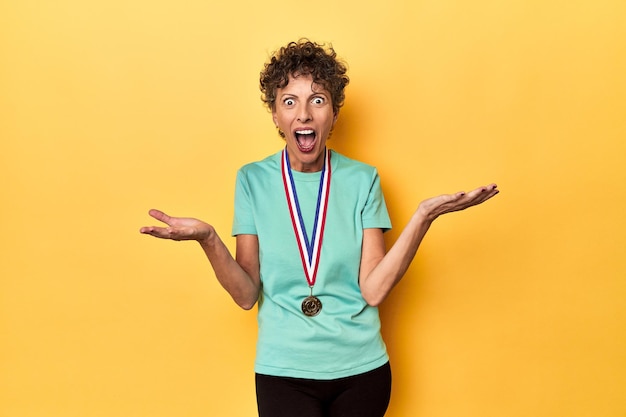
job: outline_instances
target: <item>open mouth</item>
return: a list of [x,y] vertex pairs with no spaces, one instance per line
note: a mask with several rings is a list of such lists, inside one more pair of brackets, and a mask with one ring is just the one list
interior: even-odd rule
[[302,130],[298,130],[294,132],[295,139],[298,147],[301,152],[308,152],[312,151],[315,145],[316,139],[316,134],[314,130],[310,129],[304,129]]

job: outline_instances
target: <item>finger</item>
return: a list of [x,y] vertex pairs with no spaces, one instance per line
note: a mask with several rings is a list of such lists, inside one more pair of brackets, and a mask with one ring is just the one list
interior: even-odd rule
[[496,184],[492,184],[488,186],[479,187],[468,194],[468,201],[471,205],[475,205],[480,204],[491,198],[499,193],[499,191]]
[[469,192],[459,192],[452,195],[450,202],[456,204],[452,211],[462,210],[469,207],[480,204],[498,193],[497,187],[494,183],[490,185],[479,187]]
[[170,225],[171,219],[171,217],[163,212],[159,210],[155,209],[151,209],[150,211],[149,209],[149,215],[154,218],[167,224]]
[[472,191],[467,194],[471,195],[473,197],[477,196],[481,196],[486,194],[490,194],[497,190],[497,185],[495,184],[479,187]]
[[140,228],[140,233],[150,235],[156,237],[163,238],[167,238],[169,235],[167,228],[158,227],[154,226],[146,226],[148,227],[144,227]]
[[167,228],[161,227],[151,226],[149,227],[143,227],[140,229],[140,233],[150,235],[154,237],[162,239],[181,240],[179,234],[175,229],[168,227]]
[[482,187],[481,188],[481,195],[486,197],[486,199],[492,197],[498,193],[499,191],[496,184],[490,184],[490,185]]

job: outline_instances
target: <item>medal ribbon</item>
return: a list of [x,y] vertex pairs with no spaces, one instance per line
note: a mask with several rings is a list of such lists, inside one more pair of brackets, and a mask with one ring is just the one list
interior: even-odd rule
[[313,231],[310,241],[309,241],[302,216],[286,147],[282,156],[282,175],[284,187],[293,227],[300,254],[303,267],[308,284],[312,288],[316,281],[316,277],[320,259],[321,249],[325,225],[330,186],[331,171],[330,162],[330,151],[325,148],[325,154],[324,163],[321,174]]

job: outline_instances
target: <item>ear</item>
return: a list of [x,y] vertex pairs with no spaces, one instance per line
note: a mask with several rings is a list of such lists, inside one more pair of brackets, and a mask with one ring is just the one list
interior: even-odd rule
[[272,119],[276,127],[278,127],[278,120],[277,115],[275,110],[272,110]]

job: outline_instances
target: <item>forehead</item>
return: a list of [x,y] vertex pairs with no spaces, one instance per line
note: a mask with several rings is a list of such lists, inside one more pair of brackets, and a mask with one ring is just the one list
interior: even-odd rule
[[283,87],[276,90],[284,94],[299,92],[300,93],[318,93],[329,94],[323,84],[313,82],[313,78],[311,74],[291,73],[288,78],[288,83]]

